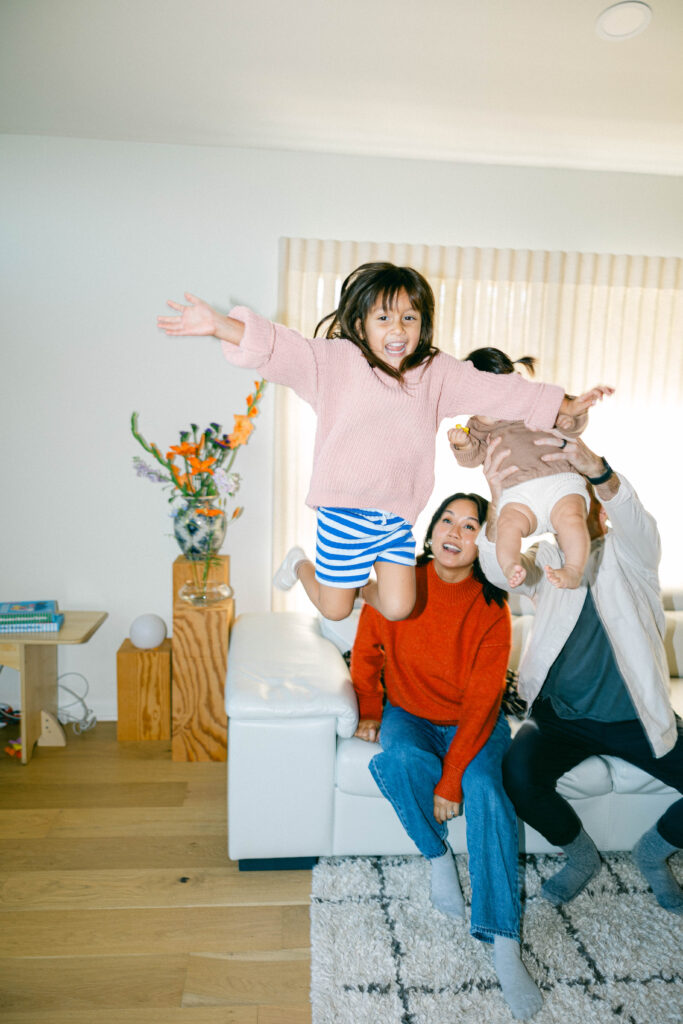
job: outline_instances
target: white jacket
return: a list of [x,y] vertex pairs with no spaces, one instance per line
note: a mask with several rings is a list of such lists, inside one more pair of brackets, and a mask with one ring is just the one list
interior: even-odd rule
[[[543,566],[561,567],[562,556],[556,542],[543,540],[532,546],[522,557],[527,579],[514,592],[529,595],[535,606],[535,620],[519,667],[519,692],[530,706],[540,691],[549,670],[575,626],[585,599],[586,584],[590,585],[596,608],[609,639],[619,668],[655,756],[659,758],[674,747],[677,736],[675,718],[669,699],[670,686],[668,666],[664,646],[665,619],[661,601],[657,568],[660,558],[660,538],[655,520],[643,507],[632,485],[620,474],[620,487],[613,499],[603,502],[611,524],[608,534],[593,541],[582,584],[578,589],[556,589],[546,578]],[[496,585],[507,590],[507,583],[496,559],[495,546],[481,530],[478,540],[480,561],[485,574]]]

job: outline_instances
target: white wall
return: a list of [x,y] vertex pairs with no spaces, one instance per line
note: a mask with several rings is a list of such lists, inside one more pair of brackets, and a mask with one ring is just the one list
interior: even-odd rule
[[[229,427],[251,384],[251,375],[227,368],[215,341],[168,339],[155,330],[155,317],[166,301],[189,289],[224,309],[239,300],[270,316],[277,316],[278,238],[292,236],[681,255],[683,188],[676,178],[272,152],[5,136],[0,138],[0,218],[3,224],[1,288],[2,466],[0,600],[56,597],[64,608],[107,609],[110,618],[87,646],[60,649],[60,672],[80,671],[90,680],[90,702],[99,718],[116,718],[116,652],[133,618],[145,611],[157,612],[170,624],[170,567],[176,553],[161,489],[133,476],[130,459],[140,451],[128,432],[130,412],[139,409],[143,431],[162,447],[175,442],[178,430],[193,420],[203,425],[216,418]],[[243,475],[244,517],[230,528],[227,543],[238,612],[269,607],[272,450],[272,392],[265,400],[255,433],[235,466]],[[0,677],[0,700],[16,700],[16,675],[7,669]],[[638,484],[638,466],[629,473]]]

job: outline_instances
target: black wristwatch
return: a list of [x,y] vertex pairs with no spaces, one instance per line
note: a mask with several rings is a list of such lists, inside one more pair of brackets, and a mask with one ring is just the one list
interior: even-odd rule
[[587,476],[586,478],[592,485],[597,486],[607,481],[613,472],[612,468],[604,457],[601,457],[605,468],[603,473],[597,477],[593,477]]

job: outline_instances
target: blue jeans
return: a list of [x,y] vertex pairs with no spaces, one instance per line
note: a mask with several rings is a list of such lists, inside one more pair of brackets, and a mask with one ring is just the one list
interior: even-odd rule
[[[470,932],[474,937],[490,943],[497,934],[518,940],[520,933],[520,905],[518,887],[518,834],[516,814],[503,788],[501,764],[510,743],[510,728],[501,711],[490,738],[463,773],[463,788],[472,900]],[[435,859],[446,852],[447,825],[436,821],[433,815],[434,790],[441,777],[443,759],[457,730],[456,726],[438,726],[386,702],[379,736],[384,751],[370,760],[370,770],[382,793],[391,803],[406,831],[426,859]]]

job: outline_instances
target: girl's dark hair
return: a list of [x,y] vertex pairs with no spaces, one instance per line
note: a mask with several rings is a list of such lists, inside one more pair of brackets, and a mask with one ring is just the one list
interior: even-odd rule
[[525,356],[513,361],[502,351],[493,347],[485,347],[473,351],[466,356],[464,361],[471,361],[477,370],[499,374],[509,374],[515,372],[515,364],[523,364],[531,376],[534,376],[536,359],[530,356]]
[[[400,381],[404,372],[413,367],[431,362],[439,350],[432,344],[435,302],[432,288],[420,273],[410,267],[398,267],[388,262],[373,262],[360,265],[343,281],[337,309],[322,319],[316,327],[315,334],[330,321],[323,335],[328,338],[346,338],[360,349],[371,366],[375,366]],[[402,289],[406,292],[413,306],[421,315],[421,328],[419,341],[415,352],[406,356],[398,369],[390,366],[372,352],[365,338],[364,325],[366,317],[379,299],[387,309],[392,306],[398,294]]]
[[[434,527],[441,518],[449,504],[457,500],[466,500],[474,504],[477,509],[477,519],[482,526],[486,519],[489,503],[487,499],[475,493],[457,492],[444,499],[433,515],[425,535],[422,553],[418,556],[416,561],[418,566],[427,564],[434,557],[431,548],[431,540]],[[488,605],[493,601],[501,608],[507,599],[507,592],[497,587],[486,578],[477,557],[473,565],[473,577],[482,584],[483,596]]]

